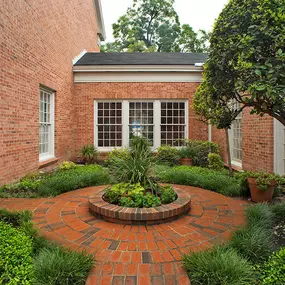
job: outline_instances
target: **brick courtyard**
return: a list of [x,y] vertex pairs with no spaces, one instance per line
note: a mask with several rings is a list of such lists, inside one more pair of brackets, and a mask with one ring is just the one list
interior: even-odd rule
[[19,199],[15,198],[5,199],[0,199],[0,208],[7,208],[13,210],[27,209],[33,211],[33,220],[47,238],[65,246],[75,249],[82,249],[94,254],[97,262],[89,277],[87,284],[91,285],[100,284],[141,284],[145,285],[150,284],[154,285],[161,284],[190,284],[189,280],[180,263],[182,255],[190,250],[195,251],[204,249],[227,240],[232,231],[244,224],[243,206],[247,203],[240,199],[232,199],[213,192],[194,187],[175,185],[176,188],[189,192],[192,197],[192,204],[190,212],[186,215],[173,222],[158,225],[146,226],[132,226],[109,223],[96,218],[89,213],[88,204],[88,197],[105,188],[105,186],[92,187],[66,193],[55,198],[37,199]]

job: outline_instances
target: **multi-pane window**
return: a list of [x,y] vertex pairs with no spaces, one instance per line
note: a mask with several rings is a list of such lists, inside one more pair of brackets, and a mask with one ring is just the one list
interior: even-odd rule
[[96,146],[107,151],[115,147],[129,147],[131,139],[135,136],[146,137],[150,142],[154,149],[161,145],[181,146],[181,140],[186,138],[187,132],[187,105],[185,101],[169,101],[151,100],[147,101],[123,100],[121,101],[101,101],[95,102],[95,142]]
[[182,141],[185,137],[186,124],[185,107],[185,102],[161,102],[161,145],[182,146]]
[[53,92],[45,89],[40,89],[40,105],[39,112],[40,110],[39,116],[40,120],[39,125],[39,152],[40,160],[48,159],[54,155],[54,149],[53,145],[54,137],[54,130],[53,132],[54,124],[54,103]]
[[241,163],[242,161],[242,113],[240,113],[236,118],[233,123],[232,126],[232,141],[233,139],[232,148],[232,160]]
[[130,102],[129,105],[129,137],[130,141],[134,136],[139,136],[147,138],[153,146],[153,142],[154,120],[154,115],[153,111],[154,106],[153,102]]
[[97,126],[98,130],[98,147],[122,147],[122,102],[99,102],[97,106],[98,106]]

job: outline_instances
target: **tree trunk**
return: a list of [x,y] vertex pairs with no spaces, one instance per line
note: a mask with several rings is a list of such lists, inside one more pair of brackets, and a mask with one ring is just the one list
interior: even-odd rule
[[226,135],[227,148],[228,156],[228,160],[229,174],[232,178],[233,175],[233,172],[231,160],[231,151],[230,147],[229,134],[229,129],[225,129]]

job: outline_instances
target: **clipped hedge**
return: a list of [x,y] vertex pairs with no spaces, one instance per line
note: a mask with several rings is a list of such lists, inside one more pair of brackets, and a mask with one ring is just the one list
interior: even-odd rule
[[32,255],[33,251],[33,244],[31,238],[21,231],[15,228],[11,225],[0,221],[0,284],[31,284],[34,276],[34,271]]
[[199,167],[178,166],[173,168],[165,168],[165,170],[157,173],[162,182],[169,183],[199,187],[217,192],[218,193],[228,196],[242,196],[244,192],[243,187],[240,180],[229,176],[227,171],[217,171]]

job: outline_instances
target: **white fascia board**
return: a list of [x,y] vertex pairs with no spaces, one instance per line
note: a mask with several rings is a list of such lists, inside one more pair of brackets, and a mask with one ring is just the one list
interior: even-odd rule
[[88,66],[73,66],[73,72],[77,73],[84,72],[187,72],[202,73],[203,71],[203,67],[198,67],[187,65],[160,65],[162,66],[156,65],[108,65],[110,66],[104,65],[98,65],[90,66],[92,65]]
[[98,29],[98,34],[100,38],[101,41],[105,41],[106,37],[105,27],[104,22],[102,9],[101,0],[94,0],[94,4],[96,13],[96,17]]
[[74,82],[76,83],[109,82],[191,82],[198,83],[202,82],[202,72],[84,72],[84,73],[80,72],[74,74]]

